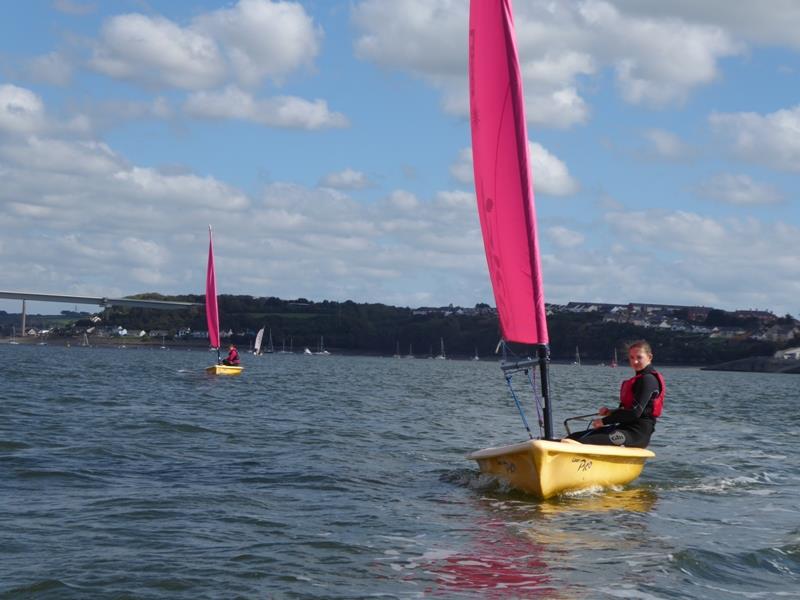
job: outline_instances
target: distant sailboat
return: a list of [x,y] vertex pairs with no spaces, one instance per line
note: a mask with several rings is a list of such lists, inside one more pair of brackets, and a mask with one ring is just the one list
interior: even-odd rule
[[614,348],[613,358],[612,361],[609,366],[612,368],[616,368],[618,365],[617,350],[618,349]]
[[575,360],[573,364],[577,366],[581,366],[581,361],[580,354],[578,346],[576,346],[575,355]]
[[83,333],[82,341],[80,345],[83,347],[88,347],[90,346],[87,333]]
[[443,338],[444,337],[440,338],[440,354],[435,358],[441,360],[445,360],[446,358],[444,343]]
[[253,347],[253,355],[261,355],[261,348],[262,344],[263,336],[265,330],[264,326],[257,332]]
[[319,346],[318,347],[318,351],[314,353],[317,355],[323,355],[325,356],[330,355],[330,352],[325,349],[324,344],[324,337],[320,336]]
[[408,355],[405,356],[406,359],[411,359],[415,358],[413,354],[412,348],[412,344],[409,344],[409,350]]
[[400,349],[400,344],[398,340],[396,343],[395,355],[394,353],[393,358],[401,358]]
[[16,335],[15,326],[12,326],[12,330],[11,339],[8,344],[17,345],[20,343],[16,340]]
[[209,240],[206,285],[205,307],[206,305],[206,318],[208,329],[208,334],[211,348],[216,350],[217,354],[217,364],[207,367],[206,372],[210,374],[219,375],[240,375],[243,370],[242,366],[227,365],[221,364],[220,353],[220,342],[219,319],[213,249],[213,239],[211,226],[209,226]]
[[268,342],[266,352],[269,353],[274,353],[273,338],[272,340],[271,327],[268,331]]
[[478,354],[477,347],[475,347],[475,352],[472,360],[475,361],[479,361],[480,359]]

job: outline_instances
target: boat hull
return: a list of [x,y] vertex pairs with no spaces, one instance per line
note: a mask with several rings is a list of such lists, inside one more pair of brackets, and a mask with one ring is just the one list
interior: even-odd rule
[[206,368],[206,372],[209,374],[218,375],[226,375],[230,376],[235,375],[240,375],[243,370],[243,366],[234,366],[218,364],[217,365],[213,365]]
[[544,499],[566,492],[596,487],[607,487],[627,484],[639,476],[647,459],[656,456],[653,452],[646,449],[540,440],[530,440],[522,443],[496,448],[489,448],[472,453],[467,458],[477,461],[481,472],[491,474],[508,483],[514,488]]

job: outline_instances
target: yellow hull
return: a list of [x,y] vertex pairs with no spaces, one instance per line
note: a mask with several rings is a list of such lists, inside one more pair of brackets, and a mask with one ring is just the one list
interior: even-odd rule
[[476,460],[481,471],[495,476],[509,483],[512,487],[544,499],[566,492],[596,487],[606,487],[626,484],[639,477],[646,459],[656,456],[652,451],[639,448],[594,445],[544,440],[531,440],[518,444],[481,450],[470,454],[467,458]]
[[231,366],[227,365],[217,364],[206,368],[206,372],[210,374],[217,375],[240,375],[243,370],[243,366]]

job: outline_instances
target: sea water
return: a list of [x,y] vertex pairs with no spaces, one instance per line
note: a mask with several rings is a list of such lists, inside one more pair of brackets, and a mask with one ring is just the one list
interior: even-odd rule
[[[0,598],[718,598],[800,598],[800,462],[797,458],[799,376],[715,372],[664,367],[669,394],[651,446],[656,453],[636,482],[618,490],[585,492],[542,502],[509,489],[481,474],[465,454],[484,447],[521,441],[528,438],[496,362],[276,354],[245,357],[242,377],[208,377],[203,370],[216,356],[204,351],[36,346],[0,346]],[[553,365],[551,372],[558,433],[564,418],[611,404],[629,368]],[[532,428],[538,420],[529,394],[522,399]]]

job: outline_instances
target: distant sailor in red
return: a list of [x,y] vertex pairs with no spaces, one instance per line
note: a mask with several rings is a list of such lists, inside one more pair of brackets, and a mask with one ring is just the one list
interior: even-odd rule
[[604,406],[597,411],[601,418],[593,420],[589,429],[571,434],[568,438],[587,444],[612,445],[644,448],[648,445],[658,417],[661,416],[666,388],[664,378],[651,365],[653,357],[651,346],[645,341],[641,340],[632,343],[628,348],[629,365],[635,370],[635,375],[622,383],[620,393],[620,406],[616,409],[612,410]]
[[222,364],[230,366],[240,366],[240,360],[238,352],[235,345],[231,344],[229,348],[229,352],[227,357],[222,361]]

